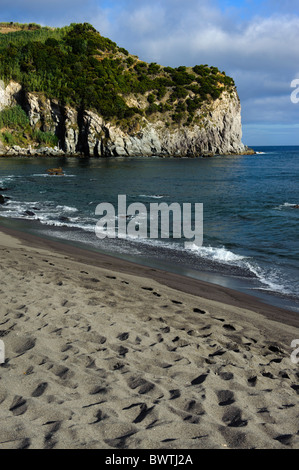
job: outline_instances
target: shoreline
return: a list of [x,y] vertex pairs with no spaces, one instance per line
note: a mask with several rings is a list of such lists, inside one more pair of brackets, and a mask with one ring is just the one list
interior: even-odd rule
[[[253,252],[250,240],[245,233],[243,244],[236,238],[230,246],[224,247],[221,238],[215,242],[207,236],[203,248],[208,248],[201,253],[199,249],[194,255],[192,260],[189,250],[184,251],[182,258],[177,250],[174,255],[168,250],[168,245],[161,244],[163,257],[163,262],[153,263],[151,258],[153,249],[148,242],[148,253],[147,258],[150,262],[128,255],[127,259],[155,267],[178,273],[203,280],[209,283],[220,285],[255,296],[262,302],[292,311],[298,312],[298,301],[296,293],[296,271],[292,267],[293,262],[291,255],[287,249],[283,254],[284,258],[281,265],[275,248],[263,259],[263,250],[258,249],[257,254]],[[46,168],[58,166],[64,167],[66,177],[75,176],[77,180],[64,180],[68,185],[70,181],[76,181],[80,185],[78,169],[84,162],[65,159],[59,159],[60,163],[54,158],[46,164],[43,159],[39,159],[35,166],[35,158],[29,158],[27,163],[31,162],[28,168],[35,168],[32,175],[27,174],[29,170],[22,170],[21,175],[25,176],[19,180],[14,177],[18,175],[18,159],[23,157],[16,157],[14,164],[6,160],[7,168],[11,168],[12,178],[4,179],[8,188],[12,184],[12,192],[6,191],[0,194],[0,199],[7,203],[3,210],[8,210],[7,214],[3,213],[7,221],[16,221],[15,226],[16,230],[23,229],[21,221],[18,228],[18,219],[24,219],[24,223],[35,224],[36,228],[35,232],[48,231],[63,231],[64,227],[71,232],[77,229],[88,232],[94,232],[89,223],[95,224],[96,220],[92,211],[94,202],[87,200],[82,207],[82,198],[75,203],[71,213],[66,205],[63,209],[64,213],[58,214],[54,206],[47,208],[48,203],[44,199],[45,195],[35,194],[35,188],[44,183],[43,179],[35,177],[43,176],[39,173],[46,173]],[[21,201],[18,192],[18,184],[27,185],[27,176],[33,176],[38,186],[32,185],[32,201],[40,202],[31,207],[29,201]],[[103,165],[108,173],[112,172],[113,160],[126,160],[122,157],[113,157],[112,161],[104,163],[93,157],[86,164],[92,179],[93,167],[97,174]],[[242,219],[246,214],[246,204],[240,209],[242,214],[238,216],[235,223],[241,227],[243,223]],[[279,201],[273,207],[275,216],[276,209],[283,209],[281,215],[288,217],[287,211]],[[82,221],[75,217],[75,211],[78,207],[81,212]],[[258,202],[255,217],[259,218],[261,210]],[[221,156],[215,164],[217,168],[222,166]],[[201,169],[201,164],[210,166],[204,163],[203,159],[197,159],[202,161],[199,168],[195,160],[194,167]],[[105,245],[102,250],[110,252],[115,250]],[[125,169],[130,163],[123,161],[120,166],[122,172],[123,164]],[[90,235],[82,235],[83,246]],[[176,262],[175,257],[179,259],[181,265],[172,264],[172,259]],[[246,159],[246,166],[251,167],[253,161]],[[56,179],[59,195],[61,180]],[[173,158],[175,172],[176,165],[180,165],[180,161],[175,162],[176,158]],[[58,233],[58,239],[64,238],[64,233]],[[214,209],[212,205],[206,209],[211,213]],[[92,182],[93,190],[97,191],[96,187],[97,183]],[[53,180],[47,179],[49,189]],[[73,202],[69,200],[67,205],[73,207]],[[149,168],[154,160],[157,164],[158,158],[150,161]],[[141,199],[147,203],[153,200]],[[133,161],[134,168],[139,162]],[[290,268],[286,261],[290,258]],[[81,236],[78,231],[78,243]],[[93,240],[87,240],[93,246]],[[120,247],[121,251],[125,253],[124,248]],[[6,224],[13,228],[14,224]],[[210,216],[207,211],[207,221]],[[70,238],[73,238],[73,233],[70,233]],[[7,202],[10,195],[12,200]],[[274,258],[275,266],[271,263]],[[256,159],[254,163],[260,165]],[[53,227],[44,229],[48,225]],[[163,158],[161,164],[164,168]],[[189,158],[189,164],[193,165]],[[245,220],[245,224],[251,223]],[[226,157],[227,162],[231,159]],[[159,250],[161,245],[157,244]],[[39,229],[39,222],[42,229]],[[58,208],[59,201],[56,202]],[[223,240],[227,240],[224,235]],[[131,196],[135,199],[136,195]],[[144,198],[143,194],[139,196]],[[142,247],[141,258],[143,253]],[[141,159],[146,160],[146,157]]]
[[135,275],[151,279],[171,288],[182,292],[229,305],[240,308],[245,306],[254,312],[263,314],[267,318],[279,322],[283,321],[292,326],[299,327],[299,314],[294,311],[271,305],[263,302],[257,297],[236,290],[171,272],[158,268],[154,268],[146,266],[114,256],[75,246],[71,244],[44,238],[37,235],[31,234],[2,226],[0,220],[0,231],[20,240],[25,244],[34,248],[39,248],[63,254],[67,256],[71,256],[76,261],[82,263],[109,269],[116,272]]
[[160,270],[146,267],[29,234],[5,228],[0,227],[1,298],[0,313],[0,337],[5,345],[5,362],[0,365],[0,449],[104,449],[108,452],[136,449],[253,449],[299,449],[298,422],[298,365],[291,361],[291,341],[299,336],[299,319],[295,313],[267,305],[248,295]]
[[[79,158],[83,159],[96,158],[126,158],[135,157],[132,155],[116,155],[118,156],[111,155],[107,157],[90,155],[81,151],[70,153],[65,151],[58,147],[50,147],[32,148],[31,146],[24,148],[17,146],[9,147],[5,147],[5,152],[0,141],[0,158],[20,157],[21,158]],[[170,158],[207,158],[223,156],[237,156],[256,155],[257,153],[254,149],[244,145],[244,150],[238,152],[218,154],[210,153],[193,154],[187,155],[184,154],[172,155],[165,153],[159,154],[155,153],[148,155],[140,155],[145,158],[149,157]]]

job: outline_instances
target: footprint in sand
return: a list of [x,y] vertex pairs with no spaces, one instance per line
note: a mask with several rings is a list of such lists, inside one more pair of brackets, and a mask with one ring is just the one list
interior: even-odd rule
[[27,403],[25,399],[21,396],[16,395],[14,398],[12,403],[9,409],[13,414],[14,416],[18,416],[24,414],[27,410]]
[[291,434],[285,434],[275,437],[274,439],[280,442],[281,444],[286,445],[286,446],[291,444],[293,437],[293,435]]
[[196,313],[205,314],[206,312],[204,310],[197,308],[193,308],[193,312]]
[[118,349],[118,354],[121,356],[125,357],[128,352],[129,352],[128,348],[121,346]]
[[170,327],[168,326],[164,327],[159,329],[163,332],[161,333],[169,333],[170,331]]
[[253,376],[249,378],[248,379],[247,381],[250,386],[254,387],[256,385],[257,381],[257,376]]
[[95,415],[96,420],[90,423],[91,424],[96,424],[104,420],[105,419],[109,418],[109,416],[100,409],[98,410],[97,411]]
[[13,350],[16,354],[20,355],[24,354],[35,346],[36,342],[36,338],[32,337],[15,337],[10,341],[12,341],[11,346]]
[[155,387],[156,386],[152,383],[140,377],[131,377],[128,381],[128,385],[132,390],[139,388],[138,393],[141,394],[145,394],[154,389]]
[[124,341],[128,339],[129,335],[129,333],[127,332],[125,332],[120,334],[117,336],[117,340],[118,338],[119,340]]
[[152,412],[155,407],[155,405],[152,405],[154,406],[148,408],[145,402],[140,405],[140,410],[141,410],[137,417],[133,420],[133,423],[136,424],[141,422]]
[[236,331],[236,328],[232,325],[228,324],[224,324],[223,327],[225,329],[229,331]]
[[173,400],[179,398],[181,395],[181,393],[179,389],[172,389],[174,390],[169,390],[170,396],[170,400]]
[[90,390],[89,394],[91,395],[95,395],[100,394],[104,395],[108,393],[108,388],[104,387],[101,385],[99,386],[95,386]]
[[219,376],[222,380],[227,381],[232,380],[234,378],[234,374],[233,373],[224,371],[225,372],[221,372],[220,371]]
[[218,400],[218,405],[221,406],[226,406],[234,403],[235,401],[233,392],[229,390],[221,390],[217,392],[216,392]]
[[248,422],[247,420],[242,419],[242,410],[236,407],[232,407],[227,411],[225,412],[222,418],[222,420],[227,426],[232,427],[242,427],[247,426]]
[[206,379],[208,375],[209,374],[201,374],[201,375],[191,381],[191,385],[198,385],[203,383]]
[[48,386],[48,383],[46,382],[41,382],[32,393],[31,397],[39,397],[44,393]]

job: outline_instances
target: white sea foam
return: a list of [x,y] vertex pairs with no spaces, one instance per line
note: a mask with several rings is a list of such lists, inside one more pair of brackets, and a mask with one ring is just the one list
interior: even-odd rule
[[[95,226],[96,220],[92,218],[87,218],[71,217],[71,214],[78,212],[77,208],[64,205],[55,205],[53,202],[49,201],[43,203],[32,201],[23,202],[14,200],[9,200],[2,209],[0,213],[3,217],[9,218],[33,220],[39,221],[41,224],[46,225],[60,227],[77,228],[88,231],[93,231]],[[67,217],[63,215],[67,213]],[[31,211],[28,213],[25,211]]]
[[286,202],[276,207],[275,208],[275,209],[280,210],[285,209],[292,208],[298,204],[299,203],[290,203]]
[[290,292],[288,290],[281,281],[279,272],[273,269],[266,271],[256,264],[254,260],[245,256],[239,255],[223,247],[218,248],[209,246],[207,247],[194,245],[193,244],[189,249],[197,255],[204,258],[217,262],[239,267],[249,271],[257,278],[262,285],[263,290],[285,293],[286,294]]
[[7,176],[2,177],[0,181],[1,186],[2,185],[6,185],[4,184],[8,183],[14,179],[20,177],[20,176],[11,175],[7,175]]
[[50,219],[39,218],[38,220],[44,225],[58,227],[75,228],[90,232],[94,232],[95,228],[95,224],[81,224],[77,222],[67,221],[61,221]]
[[[88,217],[83,218],[73,216],[78,210],[77,208],[65,205],[57,205],[50,201],[43,203],[32,201],[23,202],[10,200],[5,205],[1,211],[1,216],[13,218],[33,220],[39,221],[41,224],[53,227],[71,229],[76,228],[90,233],[94,232],[98,220],[94,218]],[[281,281],[279,272],[272,269],[264,270],[251,258],[235,253],[224,246],[219,247],[207,246],[199,246],[194,243],[186,251],[195,256],[212,261],[216,263],[225,264],[229,266],[236,266],[244,270],[251,272],[259,281],[263,289],[266,290],[284,293],[289,293]],[[162,239],[140,238],[137,236],[132,235],[126,238],[135,244],[136,248],[142,244],[150,245],[154,247],[180,252],[185,252],[183,244],[176,243],[167,239]],[[294,205],[291,203],[284,203],[282,207],[289,207]],[[26,214],[26,210],[30,210],[34,215]],[[66,213],[65,219],[59,220],[59,217],[63,217]],[[41,210],[35,210],[36,206]]]
[[76,212],[79,210],[75,207],[73,207],[62,205],[57,205],[56,208],[57,210],[65,212]]
[[43,174],[33,174],[29,176],[36,177],[47,177],[45,178],[51,177],[49,178],[58,177],[62,177],[60,176],[67,177],[75,177],[78,175],[68,174],[64,173],[63,175],[52,175],[45,173],[46,174],[41,173]]
[[145,198],[160,199],[164,197],[165,196],[161,195],[147,195],[141,194],[137,196],[140,197]]
[[193,252],[202,257],[205,258],[222,263],[226,263],[231,264],[233,263],[238,265],[241,260],[245,259],[245,257],[234,253],[228,250],[224,247],[222,247],[200,246],[192,244],[189,249]]
[[244,263],[248,268],[258,279],[263,285],[263,290],[267,290],[276,292],[280,292],[285,294],[289,293],[288,289],[283,285],[280,278],[279,273],[274,270],[266,273],[263,269],[258,266],[256,266],[252,263]]

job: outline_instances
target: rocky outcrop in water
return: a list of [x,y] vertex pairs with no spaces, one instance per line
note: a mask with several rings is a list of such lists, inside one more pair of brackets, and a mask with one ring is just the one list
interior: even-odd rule
[[[220,97],[214,101],[205,104],[198,110],[195,122],[188,126],[170,125],[159,117],[148,119],[142,115],[132,128],[123,129],[114,122],[105,121],[99,114],[90,110],[80,110],[61,105],[57,100],[50,100],[42,94],[25,92],[19,84],[11,81],[6,87],[2,81],[0,87],[0,112],[3,108],[19,104],[26,111],[32,128],[55,134],[58,139],[58,145],[53,148],[43,146],[36,149],[32,144],[25,147],[0,145],[0,154],[5,155],[82,155],[98,157],[125,156],[206,156],[218,154],[236,154],[247,153],[242,141],[241,110],[240,102],[236,90],[230,92],[224,91]],[[142,95],[138,105],[142,106]]]

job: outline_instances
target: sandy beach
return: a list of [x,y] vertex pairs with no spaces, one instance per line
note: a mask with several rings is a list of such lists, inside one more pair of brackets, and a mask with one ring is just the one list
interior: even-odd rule
[[138,265],[0,227],[1,291],[0,316],[0,338],[5,344],[5,362],[0,365],[0,449],[240,449],[299,448],[299,415],[298,396],[299,365],[291,361],[291,342],[299,337],[299,319],[298,314],[264,304],[253,297],[210,284]]

